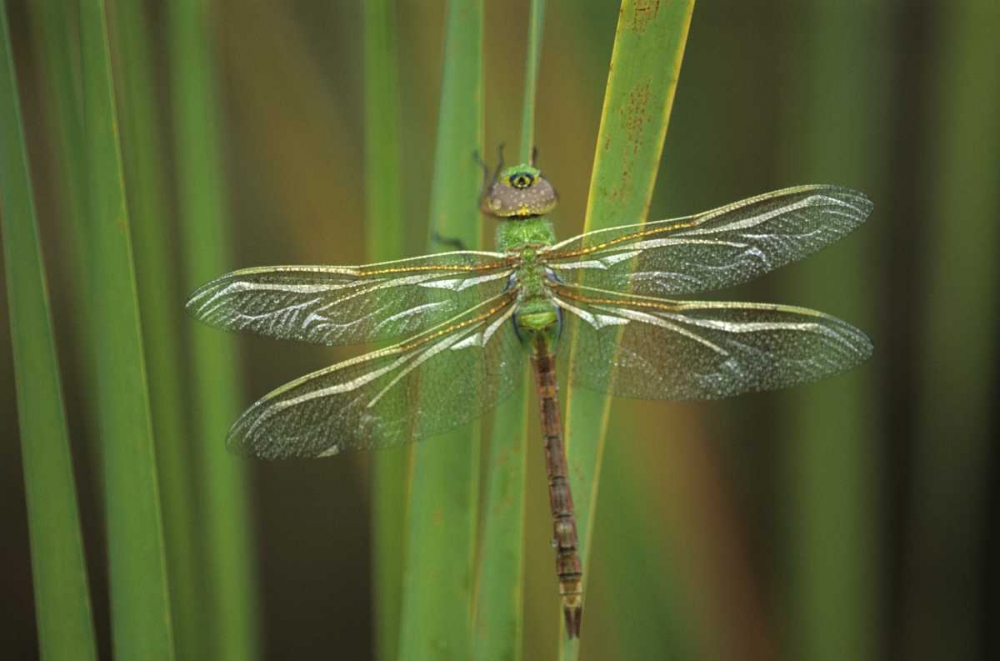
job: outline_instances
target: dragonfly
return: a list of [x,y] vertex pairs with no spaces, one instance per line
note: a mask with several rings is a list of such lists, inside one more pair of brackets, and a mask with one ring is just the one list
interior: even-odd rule
[[459,250],[361,266],[279,266],[231,271],[199,288],[186,304],[197,319],[223,329],[328,345],[346,345],[395,340],[399,342],[308,374],[265,395],[242,414],[229,431],[226,445],[236,452],[266,459],[332,456],[342,452],[391,447],[432,436],[472,421],[519,388],[526,361],[532,365],[544,442],[558,581],[567,635],[579,637],[582,617],[583,573],[558,400],[557,372],[576,385],[622,397],[662,400],[703,400],[783,388],[825,377],[858,365],[872,355],[872,343],[863,332],[832,316],[805,308],[762,303],[701,301],[673,298],[737,285],[810,254],[849,233],[865,221],[873,206],[864,194],[838,186],[810,185],[778,190],[695,215],[593,231],[558,242],[547,216],[557,206],[558,194],[533,161],[484,173],[480,211],[497,221],[495,251]]

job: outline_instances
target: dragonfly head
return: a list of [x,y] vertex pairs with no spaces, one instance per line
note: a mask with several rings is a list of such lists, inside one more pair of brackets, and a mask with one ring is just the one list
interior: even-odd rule
[[480,208],[483,213],[498,218],[526,218],[544,215],[555,209],[559,196],[549,181],[542,176],[541,171],[531,164],[520,164],[503,170],[502,159],[491,179],[484,167],[484,185],[480,200]]

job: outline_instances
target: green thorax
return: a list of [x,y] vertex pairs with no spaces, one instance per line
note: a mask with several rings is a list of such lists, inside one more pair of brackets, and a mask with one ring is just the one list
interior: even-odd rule
[[496,249],[505,252],[520,252],[524,247],[533,246],[537,247],[548,246],[554,243],[555,237],[551,222],[541,216],[531,217],[513,220],[500,220],[496,235]]
[[553,353],[560,331],[558,309],[549,297],[547,289],[549,284],[544,261],[538,256],[538,249],[554,243],[554,235],[551,223],[542,216],[521,219],[501,221],[497,231],[497,248],[505,252],[519,255],[519,264],[515,275],[520,291],[515,320],[522,341],[536,351]]
[[[518,270],[517,276],[520,287],[520,294],[514,319],[521,342],[535,351],[544,354],[553,354],[561,332],[560,313],[558,308],[548,295],[546,278],[543,265],[537,263],[525,261]],[[523,251],[534,256],[534,249],[527,248]]]

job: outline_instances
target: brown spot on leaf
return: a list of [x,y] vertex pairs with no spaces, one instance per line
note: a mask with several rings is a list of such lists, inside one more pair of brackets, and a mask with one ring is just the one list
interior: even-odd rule
[[634,33],[641,33],[645,31],[648,26],[656,17],[660,8],[660,0],[636,0],[629,27]]
[[650,100],[650,84],[647,80],[640,83],[630,91],[628,105],[626,110],[625,121],[626,136],[628,143],[637,149],[642,138],[645,127],[648,122],[648,115],[647,111]]

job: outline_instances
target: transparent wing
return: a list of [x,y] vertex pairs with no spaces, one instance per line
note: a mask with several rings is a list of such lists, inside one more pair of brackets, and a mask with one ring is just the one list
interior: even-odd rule
[[591,232],[557,244],[545,255],[547,263],[563,281],[641,295],[671,296],[717,289],[739,284],[805,256],[842,237],[865,221],[873,206],[862,193],[834,186],[803,186],[768,193],[697,215]]
[[513,267],[504,255],[498,253],[462,251],[356,267],[312,266],[287,266],[252,268],[229,273],[200,287],[187,303],[187,308],[201,321],[226,330],[246,331],[272,337],[331,345],[352,344],[403,337],[437,325],[502,291]]
[[557,303],[567,311],[569,335],[563,346],[577,343],[570,371],[573,382],[593,390],[607,391],[617,396],[645,399],[715,399],[752,391],[772,390],[814,380],[843,371],[866,360],[873,350],[867,335],[840,320],[816,311],[789,306],[725,302],[692,302],[619,295],[601,290],[564,286],[556,290]]
[[516,292],[505,292],[440,326],[403,343],[349,360],[290,382],[259,400],[236,421],[229,433],[227,445],[236,452],[269,459],[330,456],[340,452],[392,446],[436,434],[472,420],[517,388],[523,357],[511,320]]

